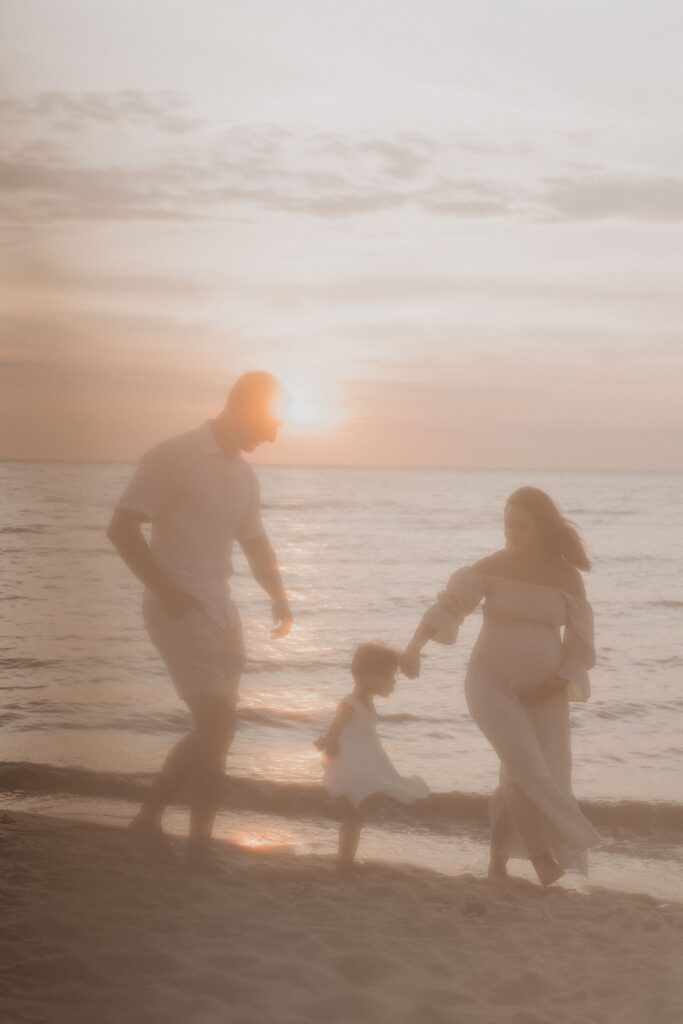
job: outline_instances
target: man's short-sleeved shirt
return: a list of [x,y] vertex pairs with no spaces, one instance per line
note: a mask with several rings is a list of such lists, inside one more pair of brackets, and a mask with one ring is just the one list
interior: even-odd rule
[[240,456],[228,460],[222,452],[207,421],[200,428],[164,441],[145,453],[117,504],[117,508],[139,513],[151,521],[151,550],[156,560],[172,578],[198,599],[211,618],[222,626],[233,609],[229,606],[226,582],[232,573],[232,549],[234,540],[243,541],[263,535],[265,531],[260,516],[260,497],[258,480],[251,466]]

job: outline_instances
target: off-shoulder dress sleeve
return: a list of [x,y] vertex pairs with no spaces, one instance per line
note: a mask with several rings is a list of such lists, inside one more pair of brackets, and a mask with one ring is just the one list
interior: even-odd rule
[[589,670],[594,666],[596,659],[594,639],[594,619],[591,605],[583,598],[571,595],[566,595],[568,614],[567,622],[564,629],[563,644],[563,658],[557,674],[562,678],[570,681],[566,692],[570,701],[586,701],[590,696]]
[[445,589],[439,593],[435,602],[423,615],[422,623],[437,631],[432,640],[445,645],[453,645],[456,641],[459,628],[466,616],[472,613],[485,595],[488,578],[470,565],[455,571],[449,579]]

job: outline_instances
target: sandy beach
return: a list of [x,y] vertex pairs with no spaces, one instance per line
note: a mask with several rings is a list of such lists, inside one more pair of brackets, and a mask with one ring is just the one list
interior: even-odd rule
[[[379,862],[361,864],[358,877],[350,882],[336,880],[329,859],[296,857],[281,851],[218,846],[218,873],[198,876],[181,866],[150,863],[121,829],[13,812],[2,816],[2,971],[0,1015],[4,1022],[89,1022],[279,1024],[374,1022],[486,1024],[677,1024],[683,1017],[683,906],[600,890],[587,894],[565,889],[543,890],[521,879],[501,887],[468,874],[452,878],[415,868],[390,867]],[[184,844],[175,840],[180,858]]]

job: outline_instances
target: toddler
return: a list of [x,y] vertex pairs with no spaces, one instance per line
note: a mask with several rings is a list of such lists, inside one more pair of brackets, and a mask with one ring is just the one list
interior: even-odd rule
[[394,691],[399,663],[399,653],[382,644],[374,642],[360,645],[352,656],[351,671],[355,684],[353,690],[339,703],[336,715],[326,734],[314,743],[323,752],[324,784],[330,794],[343,799],[337,870],[342,875],[351,875],[363,821],[363,804],[373,794],[384,794],[406,804],[428,797],[429,790],[424,781],[417,776],[405,777],[399,775],[382,746],[377,730],[377,715],[374,705],[375,696],[387,697]]

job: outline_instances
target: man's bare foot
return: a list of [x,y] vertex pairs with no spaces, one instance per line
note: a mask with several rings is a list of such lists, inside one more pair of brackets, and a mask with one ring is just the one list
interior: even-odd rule
[[169,839],[164,832],[160,824],[149,821],[139,815],[129,823],[127,828],[128,834],[132,837],[143,852],[148,856],[155,860],[167,863],[177,863],[177,859],[173,850]]
[[507,857],[502,856],[492,855],[488,868],[488,878],[493,881],[509,880],[510,877],[507,870]]
[[564,875],[565,871],[554,859],[550,853],[548,853],[531,860],[540,883],[547,888]]

